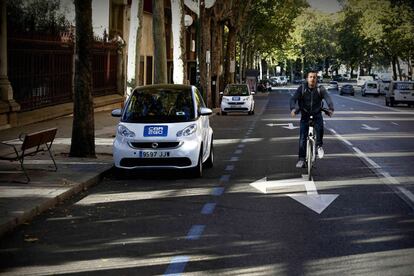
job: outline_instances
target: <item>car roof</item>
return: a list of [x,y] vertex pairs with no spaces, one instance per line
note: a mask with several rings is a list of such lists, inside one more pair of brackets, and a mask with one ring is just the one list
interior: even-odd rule
[[150,85],[140,86],[135,88],[134,91],[140,91],[157,90],[161,89],[170,90],[184,91],[193,90],[191,89],[195,86],[190,85],[174,84],[152,84],[154,85]]

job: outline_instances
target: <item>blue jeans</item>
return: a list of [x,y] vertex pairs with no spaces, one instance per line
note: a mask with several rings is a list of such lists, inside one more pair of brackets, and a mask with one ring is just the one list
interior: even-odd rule
[[[309,126],[309,115],[305,114],[303,114],[300,121],[300,128],[299,149],[299,160],[305,160],[306,156],[306,144]],[[323,136],[324,132],[323,117],[321,113],[317,113],[314,117],[314,126],[316,138],[316,146],[318,147],[323,145]]]

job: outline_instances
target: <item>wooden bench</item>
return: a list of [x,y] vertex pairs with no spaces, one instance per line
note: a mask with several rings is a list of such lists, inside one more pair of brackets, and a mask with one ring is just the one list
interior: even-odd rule
[[24,161],[25,157],[29,156],[33,156],[40,152],[47,151],[49,154],[53,162],[55,167],[55,171],[57,170],[57,166],[51,151],[51,147],[54,140],[57,132],[57,128],[52,128],[37,132],[26,134],[23,133],[19,135],[19,139],[22,143],[21,144],[11,143],[11,141],[0,142],[2,146],[3,145],[9,148],[9,150],[3,153],[0,153],[0,160],[19,161],[21,168],[25,175],[27,179],[27,183],[31,181],[24,166]]

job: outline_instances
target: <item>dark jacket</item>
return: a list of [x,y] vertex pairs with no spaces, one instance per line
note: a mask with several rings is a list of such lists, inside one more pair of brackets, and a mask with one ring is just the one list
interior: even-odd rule
[[[294,109],[303,113],[307,113],[316,114],[322,111],[320,109],[322,106],[322,101],[325,100],[328,105],[328,108],[332,111],[334,111],[334,106],[331,98],[323,86],[318,86],[314,88],[310,89],[307,84],[302,84],[304,85],[299,86],[295,93],[290,100],[290,110]],[[299,106],[299,110],[295,107],[297,102]]]

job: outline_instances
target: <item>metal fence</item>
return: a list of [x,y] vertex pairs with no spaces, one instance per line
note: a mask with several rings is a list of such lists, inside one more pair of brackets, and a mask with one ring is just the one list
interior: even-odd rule
[[[14,99],[21,105],[21,110],[26,111],[36,109],[42,107],[64,103],[71,102],[73,93],[74,47],[73,40],[66,37],[63,39],[40,38],[32,39],[18,38],[8,38],[8,76],[13,88]],[[110,43],[95,43],[93,49],[92,65],[93,75],[93,96],[99,96],[114,93],[117,89],[117,70],[118,58],[117,45]]]

